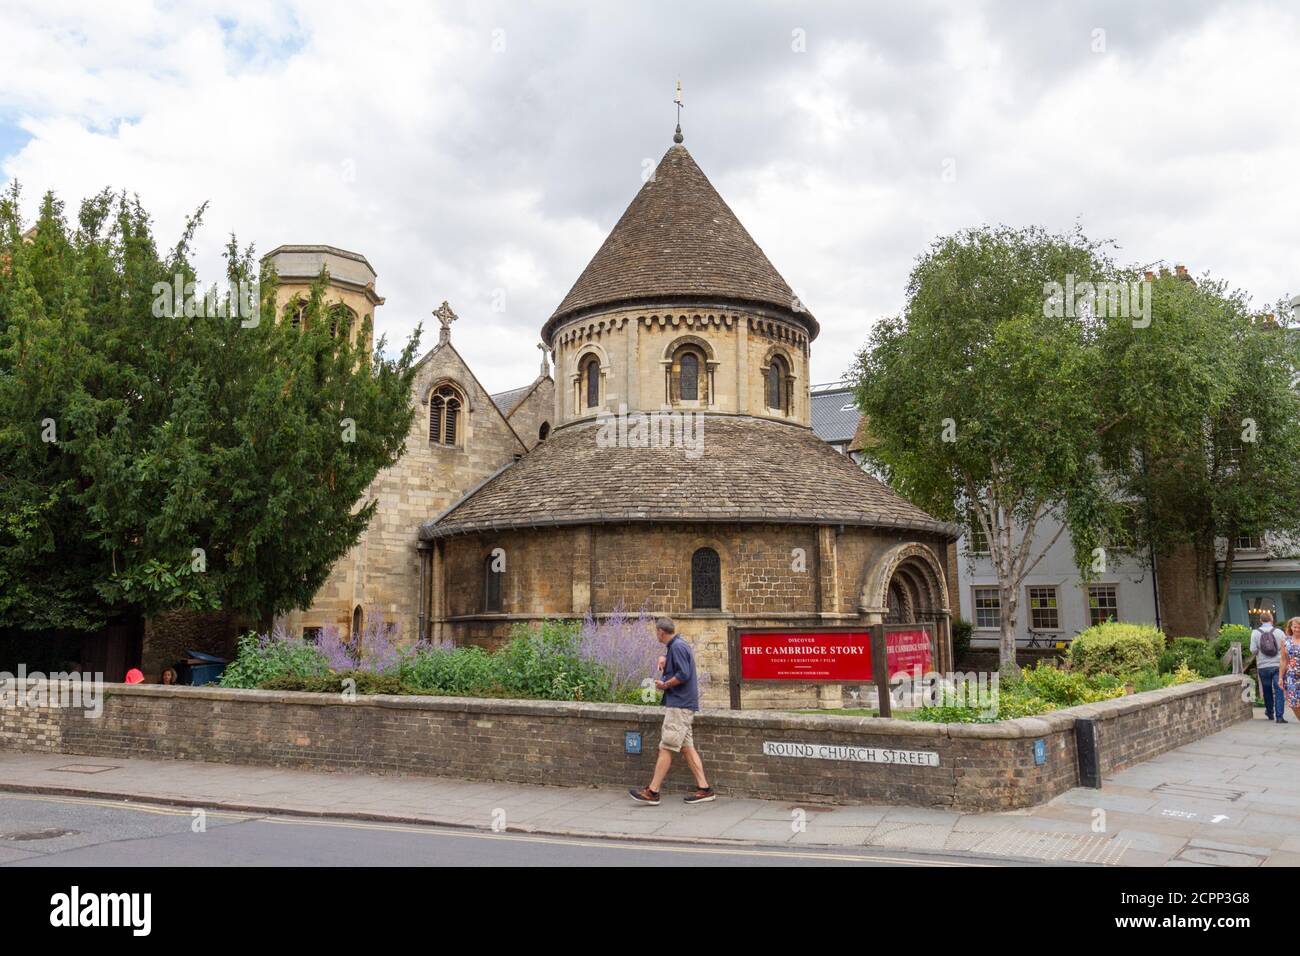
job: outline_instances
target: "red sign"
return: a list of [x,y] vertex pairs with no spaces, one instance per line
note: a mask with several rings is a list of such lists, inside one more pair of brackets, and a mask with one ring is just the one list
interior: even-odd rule
[[922,676],[932,670],[931,644],[927,632],[922,629],[911,630],[887,631],[886,636],[888,670],[891,677],[901,672],[911,675],[918,665]]
[[869,631],[824,633],[806,632],[739,633],[741,680],[770,680],[870,682],[872,678],[871,651],[871,635]]
[[[790,681],[868,683],[873,680],[871,632],[772,632],[739,633],[740,680],[786,680]],[[918,664],[923,675],[931,670],[932,660],[929,638],[924,629],[889,631],[886,636],[888,672],[891,676],[902,672],[910,674]]]

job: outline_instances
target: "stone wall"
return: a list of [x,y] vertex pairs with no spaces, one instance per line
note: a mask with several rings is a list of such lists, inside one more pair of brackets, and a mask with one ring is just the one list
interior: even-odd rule
[[[672,616],[693,647],[708,682],[701,687],[705,706],[726,706],[728,699],[728,627],[847,625],[871,623],[860,607],[878,600],[863,589],[885,554],[903,541],[923,540],[941,565],[947,564],[948,544],[932,537],[884,529],[849,527],[841,531],[809,525],[718,524],[626,524],[514,530],[452,537],[440,543],[445,613],[435,627],[435,636],[494,648],[500,645],[514,624],[548,617],[575,618],[622,609]],[[748,685],[742,692],[746,707],[840,707],[842,696],[838,685]],[[720,556],[723,586],[721,611],[692,611],[691,558],[700,547],[712,547]],[[501,614],[484,614],[485,560],[498,547],[505,553]]]
[[[809,345],[805,328],[793,319],[761,311],[726,308],[700,309],[684,305],[680,309],[666,304],[661,309],[613,308],[569,321],[556,330],[554,341],[556,391],[553,425],[589,416],[601,409],[588,409],[579,379],[581,367],[592,354],[600,360],[602,375],[600,408],[616,413],[623,404],[630,409],[659,410],[667,401],[666,364],[681,344],[700,344],[707,366],[702,372],[713,385],[706,402],[681,402],[675,407],[754,415],[811,424]],[[763,371],[773,354],[780,354],[789,365],[791,402],[786,410],[768,409],[763,386]]]
[[[110,684],[102,716],[95,720],[79,710],[44,707],[0,707],[0,749],[123,757],[176,758],[351,772],[404,773],[544,785],[619,787],[648,781],[655,756],[661,713],[657,708],[594,704],[452,698],[374,697],[348,702],[334,695]],[[813,802],[898,804],[973,810],[995,810],[1035,805],[1079,784],[1074,722],[1083,715],[1095,720],[1105,773],[1197,739],[1250,716],[1251,706],[1241,699],[1239,678],[1226,677],[1034,717],[988,724],[949,725],[762,711],[704,711],[695,719],[695,739],[713,783],[724,795]],[[764,755],[765,742],[842,748],[833,759]],[[858,761],[846,755],[882,757],[885,750],[931,754],[938,765]],[[691,784],[688,773],[678,760],[667,787],[678,792]],[[642,733],[642,753],[624,753],[624,736],[629,730]],[[1035,763],[1035,742],[1045,745],[1045,762]]]
[[[281,622],[294,634],[306,627],[333,625],[344,635],[350,633],[354,609],[360,605],[367,614],[374,608],[399,627],[403,639],[414,640],[418,633],[420,563],[417,548],[417,527],[460,499],[464,493],[527,450],[527,444],[517,435],[452,344],[438,345],[420,361],[411,393],[415,415],[402,457],[373,480],[366,497],[379,502],[375,514],[356,545],[334,567],[308,609],[287,614]],[[461,419],[461,434],[455,447],[430,442],[428,397],[431,389],[445,382],[455,385],[467,400]],[[537,403],[549,405],[551,385],[548,379],[539,386]]]

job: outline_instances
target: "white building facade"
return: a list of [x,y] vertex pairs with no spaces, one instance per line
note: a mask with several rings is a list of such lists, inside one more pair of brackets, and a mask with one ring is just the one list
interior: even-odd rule
[[[1083,629],[1108,620],[1137,623],[1157,623],[1156,576],[1150,567],[1131,555],[1107,554],[1106,569],[1086,584],[1076,567],[1069,532],[1062,531],[1020,587],[1016,628],[1017,646],[1052,646],[1069,641]],[[997,645],[1003,612],[996,574],[989,554],[977,542],[973,550],[968,535],[958,541],[958,572],[962,618],[972,623],[972,646]],[[1029,564],[1060,531],[1059,523],[1047,517],[1038,522]]]

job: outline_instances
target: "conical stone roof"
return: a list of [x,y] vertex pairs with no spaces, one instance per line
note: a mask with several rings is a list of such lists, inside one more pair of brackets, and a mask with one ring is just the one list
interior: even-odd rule
[[518,461],[508,465],[420,528],[421,539],[512,528],[597,524],[709,522],[849,525],[905,529],[956,537],[956,527],[934,519],[815,436],[809,428],[759,418],[708,415],[696,434],[697,448],[669,445],[619,447],[602,443],[602,423],[584,422],[561,427]]
[[646,182],[542,330],[542,338],[549,342],[552,331],[567,318],[591,310],[620,304],[692,301],[752,304],[786,313],[803,322],[814,338],[819,328],[814,318],[796,300],[792,290],[709,181],[684,146],[674,145],[663,156],[652,178]]

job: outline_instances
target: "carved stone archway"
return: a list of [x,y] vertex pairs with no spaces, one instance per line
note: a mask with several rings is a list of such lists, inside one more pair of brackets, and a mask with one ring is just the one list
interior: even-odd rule
[[857,609],[869,624],[922,622],[933,624],[936,638],[936,668],[951,671],[950,610],[945,572],[939,558],[931,548],[917,542],[904,542],[891,548],[865,573]]

